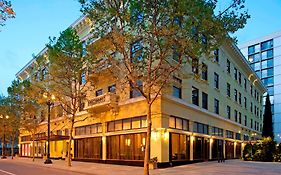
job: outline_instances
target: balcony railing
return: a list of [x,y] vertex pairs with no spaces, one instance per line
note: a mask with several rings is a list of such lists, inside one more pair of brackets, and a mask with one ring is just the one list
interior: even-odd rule
[[89,98],[84,109],[88,111],[89,112],[102,112],[108,110],[112,109],[110,108],[115,108],[117,107],[118,99],[117,95],[114,93],[107,93],[97,97]]

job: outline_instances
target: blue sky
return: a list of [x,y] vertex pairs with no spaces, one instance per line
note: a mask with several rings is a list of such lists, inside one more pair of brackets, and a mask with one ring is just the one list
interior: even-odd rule
[[[80,5],[77,0],[12,0],[14,10],[16,11],[17,17],[6,22],[6,26],[0,28],[0,89],[0,93],[6,94],[6,90],[7,88],[15,78],[15,74],[27,63],[31,60],[32,54],[36,54],[40,52],[48,41],[48,36],[58,36],[60,31],[62,31],[74,22],[81,14],[79,10],[80,9]],[[280,17],[281,13],[281,0],[246,0],[246,6],[248,9],[251,16],[245,28],[239,30],[235,35],[238,39],[238,43],[242,43],[249,40],[281,30],[281,22]],[[218,8],[223,9],[227,0],[220,0]]]

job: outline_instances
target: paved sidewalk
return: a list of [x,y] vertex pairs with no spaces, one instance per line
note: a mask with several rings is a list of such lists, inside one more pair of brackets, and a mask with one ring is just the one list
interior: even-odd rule
[[[150,170],[151,175],[219,175],[217,174],[226,175],[281,175],[281,163],[263,162],[250,162],[239,160],[228,160],[224,163],[218,163],[214,161],[199,163],[167,168],[163,169]],[[111,175],[109,174],[120,175],[143,175],[143,167],[138,167],[119,165],[106,164],[96,163],[92,163],[73,161],[73,167],[67,167],[66,161],[60,160],[52,160],[53,164],[46,165],[42,159],[37,159],[33,163],[31,158],[15,158],[14,160],[10,159],[6,160],[12,163],[22,163],[29,164],[37,166],[41,166],[49,168],[54,168],[63,170],[70,171],[78,172],[82,174],[105,175]]]

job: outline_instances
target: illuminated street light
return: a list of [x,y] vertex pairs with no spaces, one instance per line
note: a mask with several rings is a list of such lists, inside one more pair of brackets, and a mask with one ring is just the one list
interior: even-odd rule
[[52,164],[52,162],[50,158],[50,143],[49,145],[50,141],[50,114],[51,106],[54,105],[53,101],[55,100],[55,96],[52,94],[47,93],[43,93],[43,99],[44,97],[47,101],[46,103],[48,107],[48,125],[47,140],[47,145],[46,143],[47,149],[47,158],[44,163],[47,164]]

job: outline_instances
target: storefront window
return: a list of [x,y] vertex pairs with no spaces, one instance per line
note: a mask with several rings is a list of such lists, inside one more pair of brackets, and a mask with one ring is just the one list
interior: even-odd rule
[[209,158],[209,139],[202,137],[194,137],[193,148],[193,156],[194,160],[208,160]]
[[170,159],[173,160],[189,160],[190,158],[190,137],[188,135],[172,133],[170,135],[170,144],[171,148],[170,153]]
[[107,159],[112,159],[131,160],[142,160],[144,159],[145,143],[146,133],[140,133],[136,134],[131,134],[121,135],[111,136],[107,137]]
[[86,138],[74,140],[74,146],[75,150],[74,151],[74,155],[76,159],[101,159],[102,151],[102,138],[100,137],[96,137],[92,138]]

